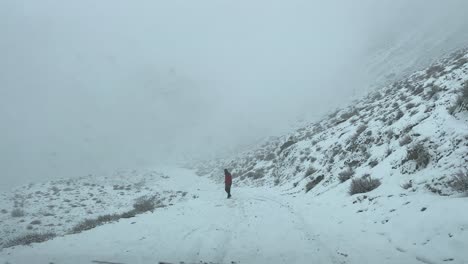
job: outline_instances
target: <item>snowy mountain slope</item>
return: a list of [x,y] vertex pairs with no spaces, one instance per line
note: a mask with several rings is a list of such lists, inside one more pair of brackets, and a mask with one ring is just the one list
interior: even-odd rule
[[384,36],[382,40],[385,44],[382,43],[369,52],[366,65],[366,72],[368,73],[370,86],[363,91],[369,91],[389,84],[399,80],[428,65],[449,52],[458,50],[466,46],[466,40],[468,36],[466,29],[468,23],[463,22],[459,25],[448,28],[436,23],[426,29],[416,28],[409,29],[397,37],[389,35],[387,40]]
[[133,204],[141,197],[154,197],[161,202],[160,206],[168,206],[185,199],[188,193],[179,190],[174,186],[168,185],[170,176],[156,170],[135,171],[121,171],[106,177],[89,176],[76,179],[59,180],[45,183],[32,184],[18,188],[10,193],[3,193],[0,203],[0,221],[1,225],[0,234],[0,247],[12,238],[31,233],[53,233],[58,235],[68,234],[74,226],[86,219],[92,219],[103,215],[124,213],[132,209]]
[[[447,186],[447,181],[458,171],[468,169],[468,116],[466,111],[459,112],[452,116],[449,112],[464,85],[468,85],[468,55],[466,50],[461,50],[426,69],[415,73],[403,80],[377,90],[361,100],[355,101],[352,105],[331,114],[321,121],[279,138],[268,140],[264,144],[233,159],[206,163],[198,168],[200,175],[207,174],[219,179],[223,167],[232,169],[234,177],[245,185],[270,186],[278,185],[292,192],[301,192],[312,179],[324,178],[310,193],[318,195],[340,185],[339,175],[348,171],[356,177],[368,174],[372,177],[382,179],[384,187],[400,189],[402,184],[412,181],[414,191],[429,189],[434,192],[445,195],[453,193]],[[421,154],[419,158],[409,155],[414,152]]]

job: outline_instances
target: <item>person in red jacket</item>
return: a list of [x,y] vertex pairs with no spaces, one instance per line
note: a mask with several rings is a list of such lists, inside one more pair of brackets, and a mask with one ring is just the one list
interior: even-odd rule
[[227,198],[229,199],[231,196],[231,190],[232,180],[232,176],[227,169],[224,169],[225,177],[225,191],[226,191],[228,195]]

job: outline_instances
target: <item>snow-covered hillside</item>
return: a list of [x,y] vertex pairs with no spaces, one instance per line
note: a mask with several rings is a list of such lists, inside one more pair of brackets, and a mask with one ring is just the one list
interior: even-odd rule
[[462,47],[466,46],[466,40],[468,37],[468,33],[465,29],[468,25],[465,21],[464,23],[449,28],[436,23],[426,28],[408,28],[406,32],[402,33],[396,38],[390,34],[388,39],[384,38],[383,42],[370,52],[369,51],[365,68],[368,73],[370,86],[368,87],[362,87],[362,91],[368,91],[374,88],[378,88],[403,78],[422,68],[436,60],[448,52],[460,49]]
[[[168,169],[122,172],[110,177],[89,177],[26,186],[2,195],[0,216],[3,248],[0,252],[0,263],[20,264],[25,263],[155,263],[162,261],[173,263],[391,263],[443,263],[468,264],[468,214],[465,209],[468,205],[468,198],[458,191],[468,191],[468,102],[462,94],[468,95],[468,50],[462,50],[424,70],[414,73],[406,79],[380,89],[344,108],[334,112],[320,121],[278,138],[270,138],[257,147],[232,159],[210,161],[197,165],[196,171],[184,169]],[[223,188],[223,168],[231,169],[234,177],[233,199],[227,200]],[[149,210],[138,210],[141,199],[153,203]],[[39,244],[25,238],[28,234],[48,241]],[[458,173],[462,181],[453,181]]]
[[89,176],[76,179],[66,179],[43,183],[31,184],[16,189],[9,193],[1,193],[0,208],[0,247],[7,246],[7,242],[14,238],[33,233],[51,233],[55,235],[64,235],[73,232],[73,228],[86,219],[93,219],[104,215],[121,214],[131,211],[136,201],[143,199],[153,199],[158,202],[158,206],[171,206],[176,203],[187,198],[188,193],[177,190],[177,186],[168,185],[169,176],[156,170],[135,171],[121,171],[106,177]]
[[367,175],[381,180],[386,191],[399,190],[401,185],[411,182],[412,186],[407,191],[430,191],[443,195],[453,194],[447,183],[454,174],[468,169],[468,112],[454,109],[457,99],[462,93],[462,89],[468,85],[468,55],[466,50],[461,50],[423,70],[413,74],[408,78],[377,90],[361,100],[355,101],[352,105],[334,112],[322,120],[282,137],[267,140],[259,147],[240,155],[234,159],[208,162],[198,167],[198,174],[219,178],[222,168],[232,169],[234,177],[243,184],[261,186],[280,186],[284,188],[290,188],[291,192],[302,192],[308,183],[320,178],[320,182],[308,195],[319,195],[340,186],[340,175],[350,175],[356,177]]

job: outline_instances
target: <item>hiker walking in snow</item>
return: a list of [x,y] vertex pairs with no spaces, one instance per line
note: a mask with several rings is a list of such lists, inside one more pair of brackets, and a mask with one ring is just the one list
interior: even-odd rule
[[231,196],[231,190],[232,180],[232,176],[227,169],[224,169],[225,177],[225,191],[226,191],[228,195],[227,198],[229,199]]

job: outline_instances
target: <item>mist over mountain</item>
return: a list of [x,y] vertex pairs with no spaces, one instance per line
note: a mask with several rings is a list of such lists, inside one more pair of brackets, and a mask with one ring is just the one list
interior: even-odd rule
[[465,17],[466,1],[360,1],[359,5],[348,1],[210,1],[140,1],[136,3],[125,1],[59,1],[5,0],[0,3],[0,57],[0,160],[2,188],[44,179],[99,174],[123,168],[144,167],[195,159],[216,157],[240,149],[261,138],[283,133],[300,121],[313,121],[325,113],[360,96],[381,84],[396,80],[446,53],[468,44],[468,22]]

